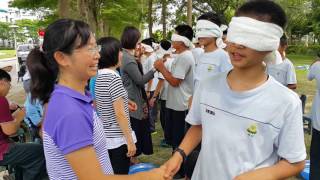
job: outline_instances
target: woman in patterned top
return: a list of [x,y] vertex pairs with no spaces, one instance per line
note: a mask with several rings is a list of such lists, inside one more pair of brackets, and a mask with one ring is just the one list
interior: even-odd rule
[[129,118],[128,95],[123,85],[121,78],[116,69],[121,66],[122,56],[120,40],[110,37],[106,37],[98,40],[98,44],[101,46],[98,75],[95,84],[96,105],[99,116],[102,121],[105,134],[107,138],[108,151],[112,166],[115,174],[128,174],[130,163],[130,157],[134,156],[136,152],[136,136],[132,130]]
[[47,103],[47,107],[45,111],[43,129],[43,144],[45,153],[47,168],[50,179],[60,180],[71,179],[140,179],[162,179],[163,169],[157,169],[153,171],[129,176],[113,176],[113,170],[109,158],[107,149],[108,145],[103,132],[103,127],[92,106],[92,100],[89,93],[85,92],[85,87],[89,78],[95,75],[98,67],[99,53],[100,48],[97,45],[94,37],[87,24],[81,21],[66,19],[59,19],[47,27],[42,49],[36,49],[32,50],[28,58],[27,64],[31,77],[31,92],[33,100],[37,98],[42,102]]

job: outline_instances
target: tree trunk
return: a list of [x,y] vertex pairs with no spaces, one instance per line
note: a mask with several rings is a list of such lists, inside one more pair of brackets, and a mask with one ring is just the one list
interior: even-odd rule
[[163,27],[163,39],[166,39],[167,35],[167,29],[166,25],[167,26],[166,22],[167,14],[167,0],[162,0],[162,11],[161,20]]
[[192,0],[188,0],[187,3],[187,24],[192,27]]
[[100,10],[98,6],[96,0],[78,0],[78,6],[80,10],[80,18],[84,20],[87,24],[88,23],[93,33],[99,34],[98,29],[99,25],[98,18],[98,14]]
[[59,0],[58,3],[58,13],[60,18],[68,18],[70,13],[69,14],[70,4],[70,0]]
[[153,0],[149,0],[148,3],[148,25],[149,33],[149,37],[153,37],[153,33],[151,32],[153,32],[152,27],[153,29],[153,24],[152,11],[153,7],[152,9],[153,4]]

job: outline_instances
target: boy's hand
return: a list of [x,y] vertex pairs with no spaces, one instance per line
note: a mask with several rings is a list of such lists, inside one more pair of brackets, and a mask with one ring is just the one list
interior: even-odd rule
[[159,167],[161,168],[152,169],[151,171],[147,172],[145,173],[147,173],[146,176],[147,176],[146,179],[151,180],[170,180],[165,178],[164,179],[165,167],[163,166]]
[[20,108],[22,109],[16,111],[11,115],[19,122],[23,121],[23,120],[25,116],[25,109],[24,108]]
[[153,107],[156,100],[157,99],[152,97],[149,101],[150,108],[151,107]]
[[154,62],[154,68],[155,68],[159,71],[161,72],[163,68],[164,69],[165,68],[163,59],[160,59]]
[[165,171],[164,178],[167,179],[172,179],[175,174],[177,173],[180,168],[181,165],[183,161],[183,158],[179,155],[181,154],[175,153],[174,153],[172,157],[163,165],[165,167]]
[[233,180],[258,180],[256,179],[263,180],[275,180],[275,178],[269,173],[261,173],[262,171],[253,170],[253,171],[246,172],[235,177]]

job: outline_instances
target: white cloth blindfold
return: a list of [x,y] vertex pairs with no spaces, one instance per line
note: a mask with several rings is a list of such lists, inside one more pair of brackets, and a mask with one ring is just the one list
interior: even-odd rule
[[275,24],[266,22],[259,21],[252,18],[246,17],[233,17],[229,25],[227,37],[227,42],[235,43],[259,51],[272,51],[277,50],[279,46],[280,40],[283,34],[283,29],[279,26]]
[[203,37],[215,37],[217,38],[216,43],[217,47],[221,48],[225,48],[226,46],[223,42],[222,40],[223,32],[221,28],[222,27],[220,27],[214,23],[210,21],[206,20],[198,20],[196,26],[196,37],[197,39]]
[[150,53],[154,51],[154,49],[149,45],[142,43],[141,42],[141,46],[145,49],[145,51]]
[[171,41],[176,41],[183,42],[185,46],[190,47],[188,48],[192,48],[194,47],[191,41],[187,38],[183,36],[181,36],[177,34],[172,34]]

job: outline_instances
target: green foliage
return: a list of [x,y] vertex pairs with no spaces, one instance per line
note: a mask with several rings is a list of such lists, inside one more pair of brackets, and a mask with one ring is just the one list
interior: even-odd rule
[[13,0],[9,5],[12,7],[16,7],[22,9],[33,9],[44,8],[55,9],[57,6],[57,0]]
[[107,24],[109,33],[107,34],[112,35],[118,37],[120,36],[124,27],[129,25],[134,26],[140,29],[144,29],[146,27],[141,27],[144,21],[145,22],[146,22],[147,10],[147,1],[137,0],[114,0],[112,1],[106,2],[105,1],[104,6],[101,10],[101,19]]
[[316,53],[320,52],[320,45],[310,45],[307,47],[304,45],[290,45],[287,50],[287,53],[290,54],[299,54],[312,55],[316,55]]
[[10,25],[9,23],[1,22],[0,23],[0,39],[6,40],[9,39],[10,35],[10,29],[9,25]]

